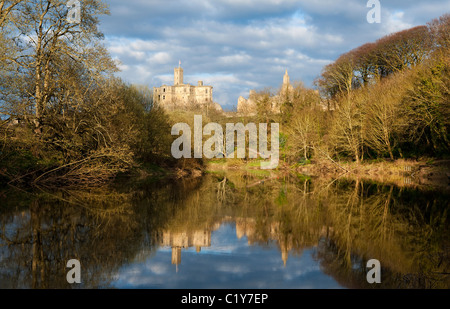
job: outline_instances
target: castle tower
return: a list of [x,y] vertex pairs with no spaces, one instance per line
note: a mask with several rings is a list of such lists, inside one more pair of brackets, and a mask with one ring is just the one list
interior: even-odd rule
[[179,67],[174,69],[174,85],[183,85],[183,70],[179,65]]
[[288,74],[288,71],[286,70],[283,80],[283,84],[286,85],[290,84],[290,78]]
[[287,69],[283,78],[283,84],[281,88],[280,94],[284,101],[289,101],[292,96],[294,88],[293,87],[290,83],[290,78],[288,74],[288,73]]

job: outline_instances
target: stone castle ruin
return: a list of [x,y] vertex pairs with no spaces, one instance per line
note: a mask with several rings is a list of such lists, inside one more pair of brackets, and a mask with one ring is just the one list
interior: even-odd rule
[[[287,69],[283,78],[283,83],[279,92],[276,96],[270,97],[270,101],[271,111],[274,113],[279,113],[282,103],[292,98],[294,92],[294,88],[291,84]],[[237,107],[237,113],[243,114],[251,116],[257,114],[257,104],[259,96],[255,90],[250,90],[248,100],[241,96],[239,97]]]
[[197,86],[183,83],[183,70],[180,65],[179,67],[174,69],[174,85],[163,85],[160,87],[153,87],[153,102],[158,105],[168,110],[185,109],[197,108],[206,109],[214,109],[218,111],[222,111],[221,105],[213,102],[213,86],[203,85],[203,81],[199,81]]

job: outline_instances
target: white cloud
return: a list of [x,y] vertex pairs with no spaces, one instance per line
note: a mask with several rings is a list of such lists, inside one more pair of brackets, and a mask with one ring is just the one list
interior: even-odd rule
[[218,60],[221,64],[230,65],[248,64],[251,60],[252,59],[249,55],[244,53],[239,53],[241,54],[228,55],[219,57]]
[[152,55],[146,60],[148,63],[160,65],[161,64],[168,64],[173,61],[171,56],[168,52],[160,51],[162,52],[158,52]]
[[222,104],[235,105],[240,94],[247,93],[251,89],[267,86],[276,88],[280,85],[284,71],[288,69],[292,80],[302,80],[308,87],[320,73],[323,67],[341,54],[368,42],[374,41],[387,34],[421,24],[441,15],[444,6],[450,7],[450,0],[382,1],[382,24],[368,24],[366,18],[368,10],[366,6],[367,1],[355,0],[195,0],[188,1],[180,0],[165,1],[159,0],[133,0],[124,5],[122,0],[110,0],[111,16],[103,19],[102,30],[106,35],[107,45],[111,54],[122,62],[120,76],[130,82],[155,86],[173,82],[173,69],[181,59],[186,79],[202,78],[213,86],[215,99]]
[[383,29],[385,35],[403,30],[413,27],[413,25],[409,23],[404,21],[405,13],[404,11],[397,11],[393,12],[388,12],[385,17],[385,20],[382,21]]

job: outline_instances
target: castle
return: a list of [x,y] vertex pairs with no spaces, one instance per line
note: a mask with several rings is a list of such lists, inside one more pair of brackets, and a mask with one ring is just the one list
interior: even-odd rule
[[181,109],[187,109],[196,107],[203,108],[213,108],[217,110],[222,110],[219,104],[213,102],[213,87],[211,86],[203,85],[203,81],[198,81],[198,85],[194,86],[189,84],[184,84],[183,79],[183,70],[180,65],[179,67],[174,69],[174,86],[165,85],[153,88],[153,102],[158,105],[168,110]]
[[[283,102],[288,101],[292,98],[294,92],[294,88],[290,82],[290,78],[287,69],[283,78],[283,83],[280,90],[278,95],[270,98],[271,111],[274,113],[280,113],[280,108]],[[248,100],[241,96],[239,97],[237,107],[237,112],[241,114],[251,115],[255,115],[257,111],[257,107],[258,95],[255,90],[250,90],[249,96]]]

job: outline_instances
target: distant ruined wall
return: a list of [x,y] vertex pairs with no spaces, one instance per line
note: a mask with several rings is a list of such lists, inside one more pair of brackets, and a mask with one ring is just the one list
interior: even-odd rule
[[[287,69],[283,78],[283,83],[278,94],[270,98],[271,112],[276,113],[280,113],[281,106],[285,101],[289,101],[291,99],[294,92],[294,89],[290,82],[290,80]],[[257,109],[258,95],[255,90],[251,90],[249,94],[248,100],[241,96],[239,97],[237,107],[237,112],[247,116],[251,116],[256,115]]]
[[237,109],[238,113],[241,113],[245,115],[251,116],[256,114],[257,108],[257,96],[256,91],[252,90],[251,90],[249,94],[249,98],[247,99],[241,96],[239,97],[238,102]]

